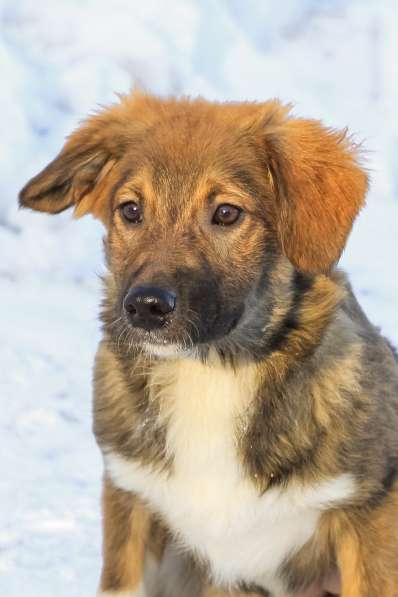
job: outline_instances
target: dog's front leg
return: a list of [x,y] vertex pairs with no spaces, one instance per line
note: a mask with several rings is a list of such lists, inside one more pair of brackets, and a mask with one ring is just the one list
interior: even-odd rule
[[337,556],[341,577],[341,597],[398,597],[398,536],[397,509],[391,498],[391,504],[386,500],[386,504],[368,515],[367,521],[362,521],[361,526],[348,528],[338,543]]
[[98,597],[145,597],[144,584],[144,564],[147,541],[150,529],[150,515],[138,498],[132,494],[116,488],[106,476],[103,483],[103,564]]

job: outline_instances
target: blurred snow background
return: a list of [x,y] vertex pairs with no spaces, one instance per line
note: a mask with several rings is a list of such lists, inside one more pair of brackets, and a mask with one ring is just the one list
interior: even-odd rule
[[396,274],[398,254],[398,64],[398,7],[395,0],[287,0],[277,3],[271,0],[87,0],[0,0],[0,332],[1,394],[0,441],[2,473],[0,480],[0,597],[65,597],[94,595],[100,565],[99,492],[101,461],[90,430],[90,369],[98,336],[97,307],[100,295],[97,274],[101,272],[101,224],[89,220],[72,221],[68,213],[56,217],[17,211],[15,195],[28,178],[42,168],[59,151],[65,136],[95,105],[113,101],[115,91],[126,92],[136,83],[156,93],[201,94],[214,99],[265,99],[276,96],[296,104],[296,112],[341,127],[347,125],[370,150],[368,161],[372,174],[372,185],[367,208],[358,221],[343,259],[365,310],[393,341],[398,344],[398,278]]

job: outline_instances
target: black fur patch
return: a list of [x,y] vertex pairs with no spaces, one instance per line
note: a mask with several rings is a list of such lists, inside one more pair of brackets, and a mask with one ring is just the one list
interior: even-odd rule
[[293,296],[291,306],[288,312],[278,328],[271,337],[268,344],[268,352],[271,353],[282,349],[286,342],[291,332],[298,329],[299,325],[299,315],[300,307],[305,297],[305,294],[313,287],[313,277],[305,274],[299,271],[296,271],[292,280]]
[[380,488],[373,493],[367,503],[367,506],[373,509],[379,507],[384,501],[392,489],[398,477],[398,458],[389,458],[386,464],[386,468],[385,475],[382,480]]
[[241,583],[239,586],[239,590],[242,592],[247,593],[255,593],[263,597],[270,597],[270,593],[266,590],[259,586],[254,584],[249,585],[245,583]]

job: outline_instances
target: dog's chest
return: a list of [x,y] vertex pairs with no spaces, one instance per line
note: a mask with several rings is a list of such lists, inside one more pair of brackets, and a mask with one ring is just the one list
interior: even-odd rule
[[351,480],[344,477],[323,483],[317,487],[272,489],[261,495],[255,486],[245,475],[240,462],[236,439],[246,411],[256,390],[256,373],[254,367],[248,367],[236,373],[229,369],[207,366],[195,361],[174,364],[173,372],[167,371],[168,362],[161,364],[152,382],[155,388],[167,388],[158,395],[162,402],[162,417],[167,424],[167,448],[174,462],[171,473],[161,473],[110,452],[105,455],[106,466],[115,483],[124,489],[134,491],[148,500],[154,509],[159,510],[183,542],[209,562],[215,578],[224,583],[233,583],[241,580],[258,583],[275,591],[279,590],[277,575],[278,569],[288,555],[301,547],[313,535],[320,512],[330,503],[345,496],[351,489]]

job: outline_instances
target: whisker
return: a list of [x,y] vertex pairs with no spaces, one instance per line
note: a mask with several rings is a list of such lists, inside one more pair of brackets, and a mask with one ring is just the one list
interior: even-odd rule
[[106,326],[108,328],[112,327],[116,325],[123,319],[122,316],[120,316],[117,318]]

